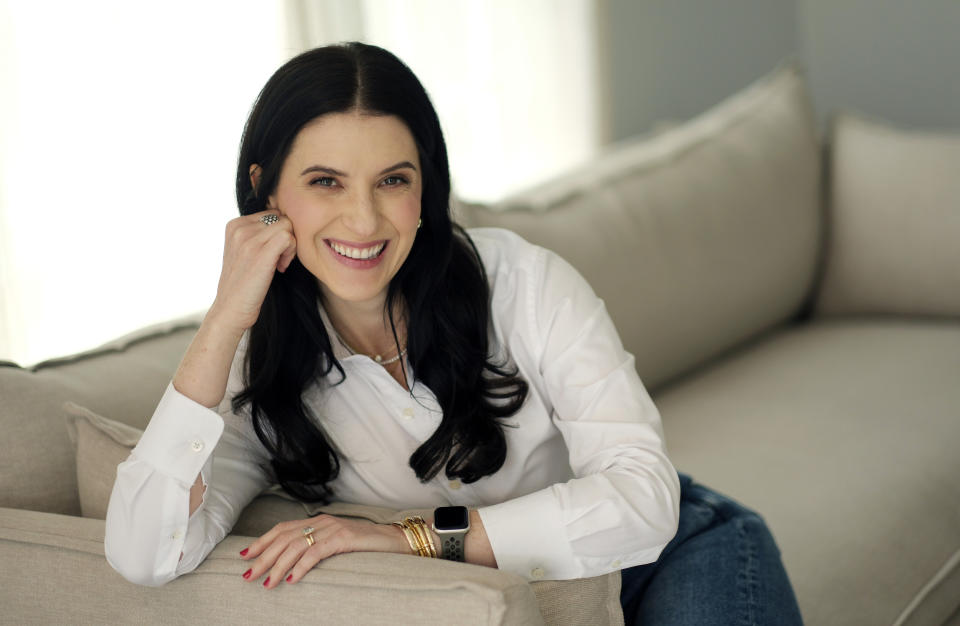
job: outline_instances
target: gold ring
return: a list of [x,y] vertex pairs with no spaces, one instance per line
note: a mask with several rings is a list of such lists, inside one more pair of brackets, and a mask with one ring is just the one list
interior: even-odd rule
[[314,545],[315,539],[312,534],[316,530],[311,526],[304,528],[302,532],[309,547]]

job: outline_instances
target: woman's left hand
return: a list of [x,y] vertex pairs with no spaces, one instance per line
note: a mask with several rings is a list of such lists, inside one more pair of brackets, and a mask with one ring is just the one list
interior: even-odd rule
[[[320,515],[309,519],[284,522],[278,524],[241,553],[242,559],[255,561],[242,577],[249,581],[258,580],[263,574],[269,574],[263,586],[269,589],[278,585],[284,579],[289,583],[296,583],[321,561],[336,554],[361,551],[374,552],[393,552],[410,554],[410,549],[401,529],[391,525],[379,525],[371,522],[325,515]],[[310,546],[302,530],[313,526],[314,545]]]

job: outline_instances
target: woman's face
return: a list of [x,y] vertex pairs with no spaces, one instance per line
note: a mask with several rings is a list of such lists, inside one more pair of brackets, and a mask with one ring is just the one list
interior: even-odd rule
[[397,117],[347,112],[322,115],[301,129],[283,166],[277,186],[267,205],[287,216],[292,222],[300,262],[319,280],[324,297],[355,305],[364,304],[382,307],[388,285],[408,256],[416,236],[421,210],[422,174],[415,142],[407,126]]

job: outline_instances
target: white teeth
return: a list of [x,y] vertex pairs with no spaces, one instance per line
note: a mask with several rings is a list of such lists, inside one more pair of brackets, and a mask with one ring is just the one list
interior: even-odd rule
[[346,257],[361,260],[369,259],[378,256],[385,246],[385,241],[374,246],[362,249],[345,246],[334,241],[330,241],[330,246],[339,254]]

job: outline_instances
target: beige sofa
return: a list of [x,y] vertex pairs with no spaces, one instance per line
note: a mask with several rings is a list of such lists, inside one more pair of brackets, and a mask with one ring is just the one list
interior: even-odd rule
[[[504,226],[559,252],[579,268],[603,298],[663,415],[669,449],[678,469],[762,512],[778,540],[806,621],[811,624],[960,624],[960,338],[960,137],[903,131],[852,115],[836,117],[826,142],[820,142],[802,72],[789,65],[691,122],[615,147],[595,162],[493,207],[458,205],[459,219],[467,226]],[[329,560],[295,586],[269,593],[241,582],[238,549],[277,520],[305,513],[301,505],[267,493],[248,508],[237,528],[196,572],[157,589],[132,586],[112,571],[102,557],[102,517],[116,459],[124,456],[150,415],[194,329],[196,319],[144,331],[96,351],[32,368],[0,367],[0,543],[2,618],[17,623],[303,622],[340,623],[618,623],[618,577],[530,585],[506,572],[398,555],[345,555]],[[395,512],[343,506],[332,511],[384,520]]]

